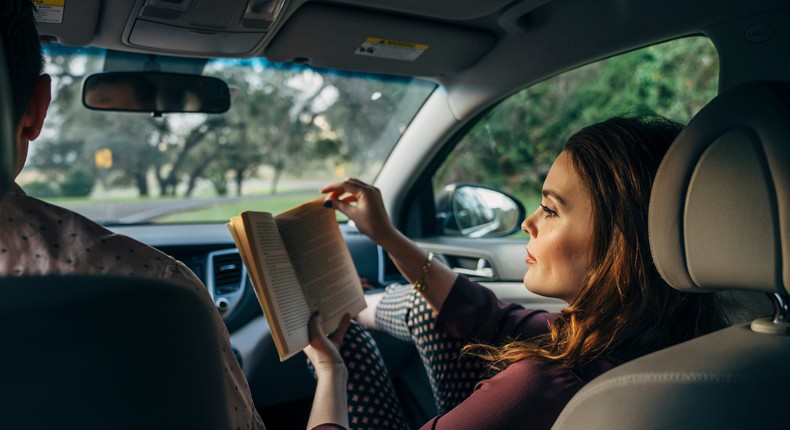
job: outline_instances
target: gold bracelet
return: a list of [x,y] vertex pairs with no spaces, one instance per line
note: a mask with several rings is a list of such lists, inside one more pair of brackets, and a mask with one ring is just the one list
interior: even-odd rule
[[419,293],[424,292],[427,288],[426,280],[428,277],[428,272],[431,266],[434,255],[434,252],[429,252],[427,258],[422,267],[420,277],[414,282],[413,286],[413,290]]

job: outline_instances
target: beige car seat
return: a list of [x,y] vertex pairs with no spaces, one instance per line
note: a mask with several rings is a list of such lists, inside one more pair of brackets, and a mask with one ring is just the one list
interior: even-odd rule
[[752,82],[739,85],[713,99],[689,124],[673,144],[658,170],[650,203],[649,226],[652,251],[657,269],[673,288],[685,291],[749,290],[763,292],[775,300],[775,316],[736,325],[628,362],[593,380],[571,400],[554,425],[553,429],[728,429],[783,428],[790,426],[786,411],[790,381],[790,225],[790,83]]

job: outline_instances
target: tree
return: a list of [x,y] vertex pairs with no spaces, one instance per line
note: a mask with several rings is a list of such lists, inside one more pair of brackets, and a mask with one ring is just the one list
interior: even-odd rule
[[[411,116],[424,101],[427,91],[433,90],[433,86],[404,86],[402,79],[393,78],[389,80],[373,79],[349,79],[342,75],[328,75],[328,79],[336,94],[336,101],[319,116],[321,122],[327,124],[320,135],[310,141],[311,152],[317,160],[330,160],[343,163],[353,169],[349,174],[363,176],[365,172],[378,170],[379,166],[372,165],[374,160],[383,160],[388,154],[381,151],[389,151],[391,145],[382,142],[395,142],[411,120]],[[398,117],[399,112],[406,112],[409,117]]]
[[80,105],[80,69],[95,70],[99,68],[101,57],[95,53],[85,58],[71,55],[55,55],[50,68],[56,78],[56,94],[50,120],[58,132],[40,145],[44,150],[36,154],[36,164],[61,180],[72,160],[90,166],[94,151],[101,148],[111,149],[113,156],[113,167],[105,174],[110,183],[117,186],[134,185],[142,196],[149,195],[148,178],[154,176],[161,195],[174,196],[184,183],[186,196],[192,195],[200,178],[209,179],[219,195],[227,194],[229,178],[235,182],[237,195],[242,193],[244,181],[257,175],[261,166],[270,166],[273,172],[271,192],[276,194],[281,176],[286,173],[297,176],[316,169],[334,171],[335,165],[347,166],[352,172],[363,172],[379,168],[372,161],[385,158],[376,141],[395,141],[411,118],[396,118],[393,113],[404,103],[421,103],[432,86],[426,86],[420,94],[403,91],[399,78],[383,82],[378,79],[350,79],[343,74],[319,73],[308,68],[274,65],[260,59],[219,61],[210,64],[205,72],[226,80],[236,91],[231,110],[224,115],[166,115],[162,118],[85,110]]
[[500,187],[525,199],[539,195],[539,186],[551,163],[571,134],[585,126],[616,115],[629,114],[660,114],[684,123],[716,95],[718,66],[715,50],[710,42],[703,38],[688,38],[642,49],[588,65],[532,86],[510,97],[487,113],[463,139],[436,175],[436,187],[455,182],[480,182]]
[[[223,115],[175,114],[158,117],[83,110],[80,101],[80,82],[83,72],[101,68],[99,50],[83,57],[54,52],[47,71],[53,75],[56,95],[43,136],[32,149],[31,162],[53,182],[63,181],[73,163],[90,166],[96,149],[111,149],[114,163],[104,176],[114,186],[135,186],[142,197],[150,194],[148,178],[155,177],[161,195],[173,196],[180,191],[191,197],[202,179],[211,182],[217,195],[227,195],[233,182],[239,196],[246,180],[258,176],[264,166],[272,169],[270,192],[277,193],[282,175],[303,176],[305,172],[372,177],[412,117],[434,85],[402,85],[404,78],[374,79],[291,66],[270,64],[264,59],[222,60],[209,63],[204,73],[223,79],[236,89],[231,109]],[[716,93],[717,58],[711,44],[703,38],[690,38],[636,51],[592,64],[556,77],[515,94],[490,111],[467,134],[437,174],[437,186],[451,182],[481,182],[499,186],[520,196],[536,194],[543,176],[572,131],[619,113],[657,112],[684,122]]]
[[147,175],[150,166],[155,163],[161,155],[149,138],[156,129],[150,118],[140,114],[135,115],[92,111],[83,108],[81,101],[81,86],[82,70],[98,69],[101,58],[96,51],[83,56],[52,55],[47,71],[53,78],[53,91],[55,95],[49,111],[46,130],[55,131],[43,135],[33,148],[30,164],[44,172],[53,180],[61,182],[73,162],[87,167],[92,165],[96,149],[107,148],[113,152],[113,168],[108,172],[113,184],[134,184],[142,196],[148,196]]

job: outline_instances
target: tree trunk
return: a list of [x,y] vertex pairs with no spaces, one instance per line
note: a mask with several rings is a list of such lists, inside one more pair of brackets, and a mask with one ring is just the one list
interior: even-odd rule
[[149,190],[147,182],[146,174],[145,170],[141,172],[138,172],[135,176],[136,184],[139,192],[139,196],[144,197],[149,197]]
[[[171,167],[171,170],[166,178],[167,186],[174,197],[178,180],[177,179],[178,172],[186,161],[189,154],[206,135],[213,130],[226,125],[225,118],[218,117],[209,119],[201,126],[191,131],[184,141],[184,146],[181,151],[177,156]],[[190,182],[194,181],[190,176]]]
[[279,162],[278,164],[275,168],[274,176],[272,180],[270,192],[271,195],[275,195],[277,192],[277,188],[283,169],[284,165],[283,167]]
[[155,169],[155,174],[159,188],[159,195],[163,197],[168,196],[175,196],[176,182],[172,175],[168,174],[167,176],[162,173],[163,165],[157,165]]
[[214,159],[217,153],[213,153],[208,155],[204,157],[202,161],[190,172],[188,186],[185,195],[187,198],[191,197],[195,187],[197,179],[199,179],[206,169],[211,163]]
[[165,190],[165,180],[163,175],[162,174],[162,164],[158,164],[154,166],[154,170],[155,176],[159,190],[159,194],[160,196],[164,196]]
[[222,197],[226,197],[228,193],[228,185],[227,180],[225,180],[224,176],[221,176],[212,181],[213,186],[214,184],[215,191],[218,195]]
[[188,184],[187,188],[185,192],[185,197],[187,198],[191,198],[193,192],[196,184],[197,176],[195,175],[191,175]]
[[242,186],[244,175],[244,169],[235,169],[234,171],[235,175],[235,179],[237,192],[237,196],[242,196]]

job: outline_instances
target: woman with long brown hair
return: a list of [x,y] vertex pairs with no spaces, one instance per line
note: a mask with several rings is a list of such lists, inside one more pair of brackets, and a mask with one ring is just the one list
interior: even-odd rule
[[[625,361],[692,338],[725,325],[712,296],[687,294],[673,290],[661,279],[652,263],[647,230],[648,205],[652,183],[661,158],[682,127],[661,117],[617,118],[584,128],[571,137],[551,168],[543,184],[541,204],[521,225],[529,237],[524,284],[531,292],[564,300],[570,305],[557,315],[500,302],[489,290],[457,274],[438,262],[394,228],[385,211],[378,190],[353,178],[324,188],[328,201],[355,222],[361,231],[386,250],[413,288],[390,288],[375,308],[375,320],[367,323],[415,343],[426,366],[440,415],[426,424],[426,428],[549,428],[571,397],[588,381]],[[305,351],[316,368],[318,384],[309,427],[407,428],[374,342],[360,325],[342,324],[329,339],[320,335],[319,318],[311,320],[311,345]],[[497,372],[491,379],[483,379],[486,367]],[[466,352],[456,359],[460,347]]]

